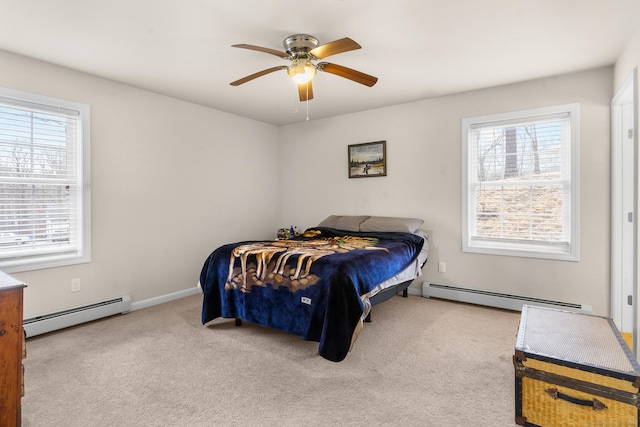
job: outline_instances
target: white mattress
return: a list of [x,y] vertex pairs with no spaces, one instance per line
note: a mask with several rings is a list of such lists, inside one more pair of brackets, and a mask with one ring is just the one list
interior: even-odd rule
[[427,232],[424,230],[419,229],[414,234],[421,236],[424,241],[423,247],[417,259],[410,266],[400,273],[380,284],[376,288],[369,297],[374,295],[382,290],[400,283],[412,280],[422,275],[422,266],[427,259],[429,251],[429,244]]
[[380,292],[395,285],[412,280],[422,275],[422,267],[428,258],[429,250],[429,246],[428,235],[426,231],[419,229],[414,234],[421,236],[424,241],[423,247],[420,253],[416,259],[411,265],[401,272],[393,277],[381,283],[373,290],[370,293],[363,297],[364,309],[362,319],[365,319],[371,310],[371,303],[369,299]]

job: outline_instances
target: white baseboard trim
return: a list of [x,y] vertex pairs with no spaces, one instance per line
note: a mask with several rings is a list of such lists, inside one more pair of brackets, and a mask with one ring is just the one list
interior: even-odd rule
[[197,286],[195,287],[160,296],[151,298],[144,300],[131,303],[131,311],[139,310],[175,300],[186,297],[194,295],[200,293],[199,287]]

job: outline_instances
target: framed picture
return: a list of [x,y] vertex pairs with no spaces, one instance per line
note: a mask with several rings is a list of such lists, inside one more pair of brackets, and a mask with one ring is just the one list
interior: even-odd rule
[[387,175],[386,158],[386,141],[379,141],[375,142],[348,145],[348,156],[349,178],[376,177]]

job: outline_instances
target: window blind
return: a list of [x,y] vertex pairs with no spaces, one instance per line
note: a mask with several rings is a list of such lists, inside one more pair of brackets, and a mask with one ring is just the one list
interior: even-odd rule
[[73,257],[81,255],[86,241],[83,235],[83,139],[81,109],[76,110],[57,105],[51,105],[0,96],[0,265],[4,267],[44,258],[69,255]]
[[466,199],[467,242],[472,245],[515,249],[520,243],[532,251],[570,252],[575,236],[575,192],[577,176],[574,172],[572,115],[571,111],[561,110],[543,114],[514,116],[503,118],[492,116],[467,123],[467,165]]

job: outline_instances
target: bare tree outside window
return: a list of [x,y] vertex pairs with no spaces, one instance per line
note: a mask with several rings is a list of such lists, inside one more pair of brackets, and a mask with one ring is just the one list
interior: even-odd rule
[[520,242],[530,245],[552,245],[569,246],[574,228],[568,220],[575,208],[572,203],[573,185],[571,134],[571,115],[567,113],[555,113],[544,116],[523,117],[520,121],[510,117],[504,121],[490,120],[467,125],[468,179],[468,207],[465,222],[467,242],[482,241],[481,245],[489,245],[493,242],[505,241],[510,245]]
[[88,261],[88,236],[83,225],[88,206],[88,194],[82,184],[85,176],[85,161],[89,157],[82,154],[88,151],[88,106],[84,105],[0,89],[0,268],[8,272],[21,271],[39,265],[53,266]]
[[[0,233],[11,233],[17,235],[19,244],[41,246],[52,241],[69,243],[70,213],[69,187],[67,177],[67,130],[66,121],[49,115],[5,107],[0,110],[0,123],[11,123],[11,132],[5,130],[0,147],[0,170],[4,179],[0,184],[0,210],[2,217],[0,224]],[[55,229],[66,230],[66,237],[60,234],[54,235]]]

